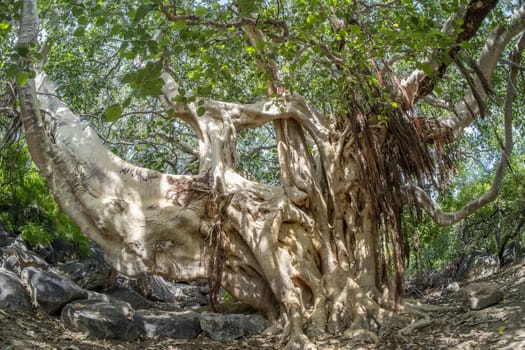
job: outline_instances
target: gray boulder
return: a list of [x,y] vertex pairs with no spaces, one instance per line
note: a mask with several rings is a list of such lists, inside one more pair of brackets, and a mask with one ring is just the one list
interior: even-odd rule
[[205,285],[203,286],[192,284],[178,283],[174,283],[172,288],[174,295],[174,300],[182,306],[187,307],[200,306],[209,305],[209,300],[206,294],[209,288]]
[[93,291],[87,291],[88,295],[87,299],[90,300],[94,300],[111,304],[117,308],[121,310],[121,312],[127,315],[130,315],[134,313],[134,309],[133,308],[130,304],[126,302],[112,297],[106,294],[100,293]]
[[202,331],[198,313],[192,311],[176,312],[155,312],[144,310],[139,310],[134,315],[134,320],[141,334],[146,337],[165,337],[175,339],[187,339],[196,338]]
[[28,295],[17,275],[10,271],[0,268],[0,309],[15,311],[28,312],[32,309]]
[[88,337],[98,339],[120,339],[130,341],[137,339],[139,335],[139,331],[132,319],[133,319],[133,310],[122,308],[122,304],[112,304],[114,303],[94,299],[90,300],[78,300],[68,304],[63,309],[61,315],[61,319],[64,325],[70,330],[86,334]]
[[219,341],[234,339],[249,335],[258,334],[262,332],[271,325],[269,321],[259,314],[226,314],[206,313],[207,312],[201,314],[200,323],[202,330],[212,339]]
[[503,300],[504,296],[503,292],[497,285],[493,283],[484,282],[482,283],[473,283],[467,286],[463,291],[465,301],[470,309],[475,310],[480,310],[489,307],[498,303]]
[[5,259],[2,264],[2,268],[3,268],[16,274],[16,275],[20,275],[21,269],[20,270],[20,265],[17,257],[12,255],[8,255]]
[[135,279],[130,279],[127,281],[127,285],[132,288],[148,300],[171,303],[175,302],[175,297],[176,293],[174,285],[172,282],[166,281],[162,276],[152,275],[147,274]]
[[147,274],[138,278],[128,278],[124,276],[119,276],[120,284],[127,286],[136,291],[144,297],[149,300],[171,303],[176,303],[183,307],[187,307],[208,305],[209,301],[207,296],[209,288],[208,289],[207,282],[203,284],[199,282],[190,284],[184,283],[177,283],[166,280],[160,276]]
[[456,280],[469,282],[478,279],[490,276],[498,271],[500,264],[498,256],[488,254],[480,251],[473,251],[464,257],[456,274]]
[[147,309],[151,306],[151,302],[146,299],[141,295],[133,289],[119,286],[106,291],[106,295],[107,294],[112,297],[129,303],[133,308],[137,310],[142,309]]
[[34,267],[42,269],[46,269],[50,266],[44,259],[29,249],[25,242],[19,236],[12,244],[7,247],[7,252],[10,256],[14,256],[17,260],[20,271],[28,267]]
[[82,288],[90,290],[100,290],[106,287],[106,285],[111,273],[111,268],[104,262],[92,257],[93,258],[88,258],[63,264],[58,269],[70,278]]
[[87,297],[87,291],[81,288],[72,281],[66,276],[52,270],[44,271],[40,269],[32,267],[28,267],[22,270],[21,275],[22,280],[29,290],[32,301],[35,306],[39,306],[43,311],[51,315],[58,314],[64,305],[76,299],[83,299]]

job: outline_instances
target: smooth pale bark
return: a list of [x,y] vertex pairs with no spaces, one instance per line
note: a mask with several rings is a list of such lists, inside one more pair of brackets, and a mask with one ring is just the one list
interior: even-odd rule
[[[282,321],[291,347],[313,347],[304,334],[345,332],[350,336],[358,329],[377,330],[385,318],[392,316],[392,293],[380,278],[379,252],[382,248],[378,232],[378,214],[370,203],[371,194],[360,172],[359,144],[363,145],[364,133],[351,133],[350,121],[340,130],[330,124],[329,119],[315,111],[301,96],[288,95],[251,104],[243,104],[204,100],[205,114],[198,117],[198,103],[183,105],[172,102],[178,91],[177,84],[167,72],[162,74],[165,83],[162,98],[168,115],[186,122],[193,130],[199,141],[200,168],[197,177],[163,174],[130,164],[106,150],[95,132],[76,117],[67,106],[56,97],[53,85],[41,71],[37,77],[18,89],[27,141],[33,159],[44,175],[60,205],[85,234],[101,246],[109,265],[126,274],[156,273],[171,279],[188,281],[201,278],[217,281],[236,298],[266,313],[270,319]],[[284,186],[270,186],[248,180],[237,172],[236,134],[244,128],[255,128],[270,122],[280,122],[278,147]],[[491,35],[480,58],[485,79],[490,81],[498,59],[507,44],[524,26],[522,7],[505,30],[498,28]],[[429,129],[425,139],[433,141],[442,140],[465,127],[479,108],[470,90],[463,104],[456,106],[456,116],[437,121],[441,131],[435,135]],[[36,38],[37,19],[35,1],[25,0],[19,44],[27,45]],[[388,124],[372,118],[366,136],[380,147],[388,142]],[[402,85],[405,94],[420,90],[421,72],[415,71]],[[434,206],[422,195],[415,198],[431,211]],[[306,146],[316,147],[313,155]]]

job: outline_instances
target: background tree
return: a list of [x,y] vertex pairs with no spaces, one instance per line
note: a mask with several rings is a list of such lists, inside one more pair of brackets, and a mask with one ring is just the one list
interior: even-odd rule
[[[522,52],[525,7],[513,2],[478,1],[417,4],[407,1],[375,2],[326,1],[142,2],[125,1],[116,3],[51,1],[41,3],[44,33],[39,44],[36,1],[24,2],[17,45],[8,72],[15,79],[28,148],[61,206],[86,235],[102,246],[109,264],[130,276],[151,271],[178,280],[209,278],[214,296],[221,285],[232,295],[287,325],[284,332],[290,347],[312,347],[305,334],[369,332],[370,338],[392,314],[401,291],[404,258],[408,256],[409,238],[401,224],[402,209],[409,205],[423,208],[439,225],[452,225],[497,197],[513,146],[511,125],[515,102],[517,73]],[[453,158],[450,146],[478,116],[499,114],[505,118],[501,160],[496,165],[496,174],[488,191],[455,212],[442,212],[431,198],[446,185]],[[251,130],[262,127],[259,158],[247,157],[254,162],[241,162]],[[104,139],[112,150],[141,164],[181,174],[173,175],[132,165],[104,148]],[[102,122],[127,123],[116,134],[133,138],[130,144],[111,140],[112,128]],[[157,159],[148,152],[160,149],[185,156],[182,162]],[[247,173],[254,168],[268,173],[257,181]],[[501,61],[510,75],[497,75]],[[272,174],[278,164],[279,178]]]

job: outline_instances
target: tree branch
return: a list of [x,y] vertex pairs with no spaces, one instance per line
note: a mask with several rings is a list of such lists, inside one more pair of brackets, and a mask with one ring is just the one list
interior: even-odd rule
[[[420,98],[430,94],[433,90],[437,82],[442,79],[449,64],[441,61],[433,61],[429,59],[427,62],[431,64],[433,72],[432,75],[428,75],[420,69],[416,69],[409,77],[402,82],[402,89],[406,91],[398,94],[400,99],[406,94],[408,97],[406,103],[410,106]],[[497,0],[471,0],[468,5],[463,17],[462,15],[463,22],[452,47],[448,50],[448,56],[458,52],[460,48],[460,44],[471,39],[477,32],[483,21],[497,3]],[[455,13],[447,23],[450,24],[459,16]]]
[[[444,143],[448,143],[456,139],[463,129],[472,123],[474,117],[480,113],[484,106],[480,106],[480,103],[486,104],[488,100],[489,96],[480,77],[476,74],[473,78],[473,82],[464,97],[462,102],[460,102],[454,106],[454,113],[441,118],[433,119],[422,118],[421,122],[426,125],[425,137],[429,142],[438,141]],[[494,75],[495,69],[500,57],[511,40],[525,30],[525,5],[522,5],[513,15],[508,22],[500,25],[490,33],[482,50],[477,64],[487,84],[491,84]]]
[[515,84],[519,68],[520,59],[521,54],[525,48],[525,34],[522,34],[515,48],[511,53],[509,59],[516,64],[510,66],[509,81],[508,79],[504,112],[504,124],[505,142],[498,167],[490,189],[480,197],[469,202],[461,209],[455,212],[444,212],[435,204],[427,193],[421,188],[417,186],[412,186],[413,196],[413,200],[418,204],[422,206],[435,222],[441,225],[451,225],[461,220],[483,206],[492,201],[497,197],[501,190],[502,184],[506,169],[509,164],[510,157],[513,147],[512,127],[513,111],[512,105],[516,94]]

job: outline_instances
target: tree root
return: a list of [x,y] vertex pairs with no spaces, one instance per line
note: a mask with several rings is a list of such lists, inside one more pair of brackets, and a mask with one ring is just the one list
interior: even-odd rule
[[289,339],[285,347],[284,346],[284,350],[317,350],[317,346],[311,341],[309,339],[306,335],[301,333],[302,334],[293,334]]
[[377,334],[371,331],[366,329],[360,328],[355,329],[349,328],[344,333],[344,337],[352,340],[356,342],[363,343],[376,344],[379,342],[379,338]]
[[436,312],[440,312],[458,310],[454,307],[441,306],[426,304],[421,303],[417,301],[412,302],[406,299],[401,306],[402,310],[410,314],[421,318],[419,320],[415,321],[398,331],[399,336],[405,336],[409,334],[418,329],[424,328],[432,323],[432,320],[429,313]]
[[424,313],[420,313],[420,315],[424,318],[419,320],[418,320],[406,326],[400,330],[398,331],[398,335],[403,336],[409,335],[410,334],[415,330],[426,327],[432,323],[432,321],[429,314]]

